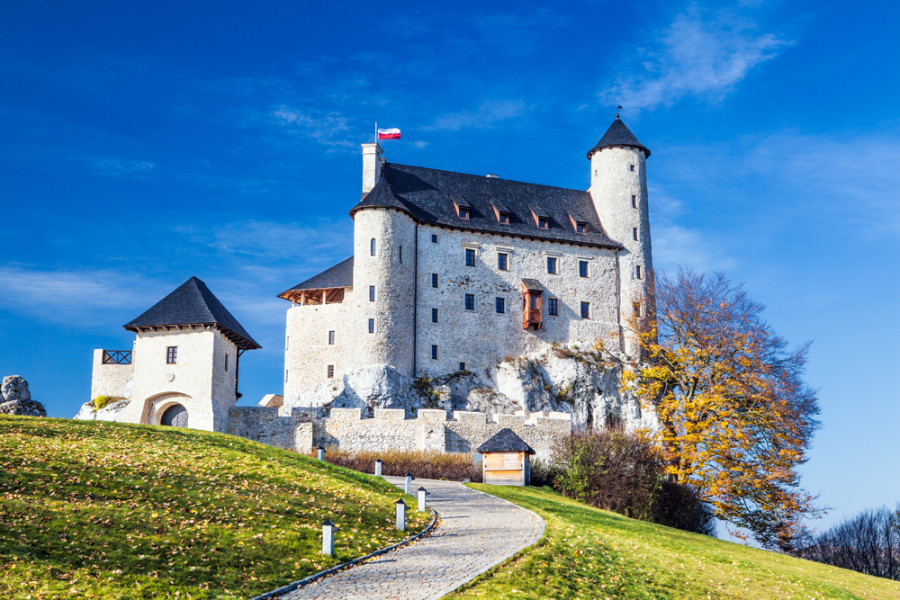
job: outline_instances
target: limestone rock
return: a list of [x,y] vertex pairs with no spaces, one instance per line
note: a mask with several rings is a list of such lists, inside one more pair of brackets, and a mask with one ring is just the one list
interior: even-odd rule
[[77,420],[93,420],[119,422],[127,422],[125,410],[129,403],[128,399],[120,399],[112,401],[102,408],[96,409],[91,401],[84,403],[74,418]]
[[19,375],[5,376],[0,384],[0,414],[7,414],[27,416],[47,417],[46,411],[40,402],[32,400],[27,381]]

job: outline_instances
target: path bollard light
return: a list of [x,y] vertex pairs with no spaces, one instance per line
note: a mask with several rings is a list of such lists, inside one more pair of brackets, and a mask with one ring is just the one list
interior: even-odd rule
[[406,505],[402,498],[396,502],[396,526],[397,530],[401,531],[405,531],[406,511],[407,506]]
[[332,556],[334,548],[334,534],[338,529],[333,522],[327,520],[323,523],[322,530],[322,554],[328,556]]
[[376,459],[375,464],[375,470],[374,472],[375,476],[382,476],[382,473],[383,463],[380,459]]
[[325,452],[325,448],[323,446],[319,446],[317,450],[317,456],[318,460],[323,461],[324,459]]
[[418,512],[426,512],[426,499],[427,491],[424,487],[420,487],[417,492],[418,502]]
[[405,474],[405,493],[411,495],[412,491],[411,484],[412,486],[412,481],[415,477],[410,473]]

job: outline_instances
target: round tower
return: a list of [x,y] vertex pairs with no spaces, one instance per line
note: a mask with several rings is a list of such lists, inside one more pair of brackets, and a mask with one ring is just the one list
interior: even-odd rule
[[608,236],[625,246],[618,256],[620,328],[625,352],[633,357],[639,352],[634,333],[634,324],[642,325],[655,310],[655,298],[646,174],[646,160],[650,155],[649,149],[642,145],[618,116],[597,144],[587,155],[591,165],[591,186],[589,190],[601,224]]
[[414,376],[416,224],[408,213],[393,207],[379,206],[374,197],[389,190],[380,190],[378,186],[387,187],[383,178],[366,199],[372,201],[370,205],[357,207],[353,212],[354,226],[353,311],[351,317],[353,346],[350,350],[350,364],[357,367],[373,364],[388,364],[407,376]]

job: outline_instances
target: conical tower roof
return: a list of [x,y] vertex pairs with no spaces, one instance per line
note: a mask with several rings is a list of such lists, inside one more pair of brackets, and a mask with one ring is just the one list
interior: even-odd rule
[[219,329],[239,348],[245,350],[261,348],[201,280],[192,277],[141,315],[124,326],[126,330],[136,332],[145,329],[187,325],[212,325]]
[[617,114],[614,121],[600,140],[587,154],[587,158],[590,159],[593,153],[604,148],[618,146],[624,146],[636,148],[645,152],[646,157],[650,157],[650,150],[640,143],[636,137],[627,127]]

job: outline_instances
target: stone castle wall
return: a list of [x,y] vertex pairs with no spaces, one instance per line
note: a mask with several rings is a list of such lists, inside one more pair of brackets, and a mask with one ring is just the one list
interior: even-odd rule
[[419,409],[417,418],[406,418],[404,409],[374,409],[374,417],[364,418],[361,409],[332,409],[328,417],[318,417],[315,409],[293,409],[291,416],[279,416],[276,407],[238,407],[231,410],[229,433],[281,448],[307,452],[319,446],[351,451],[430,450],[445,452],[473,453],[479,445],[504,428],[509,427],[536,451],[538,459],[548,459],[557,440],[571,432],[572,424],[570,415],[562,413],[523,415],[497,415],[490,421],[484,413],[454,411],[450,418],[445,410]]

